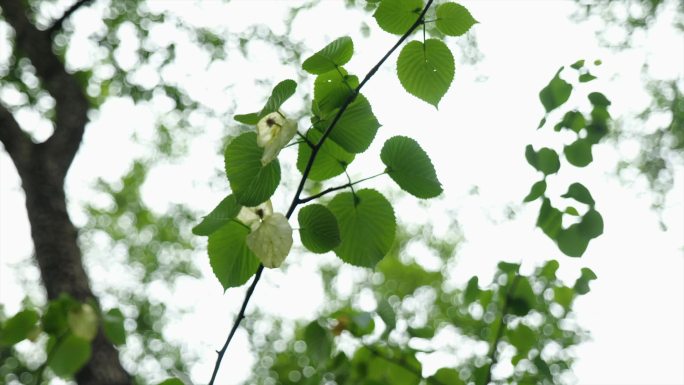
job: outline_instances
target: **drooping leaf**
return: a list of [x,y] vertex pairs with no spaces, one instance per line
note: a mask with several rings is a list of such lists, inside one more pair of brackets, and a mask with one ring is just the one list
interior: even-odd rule
[[258,117],[260,119],[270,113],[278,110],[284,102],[288,99],[295,93],[297,85],[296,81],[289,79],[285,79],[287,80],[282,81],[275,86],[270,97],[268,99],[264,107],[260,112]]
[[590,238],[583,234],[579,224],[571,224],[567,229],[562,229],[556,238],[559,249],[565,254],[571,257],[581,257],[586,250],[587,249]]
[[399,35],[406,33],[411,26],[415,23],[418,18],[423,7],[423,0],[382,0],[379,6],[373,16],[376,20],[379,26],[388,33]]
[[568,100],[572,90],[572,86],[564,80],[560,78],[560,74],[564,67],[561,67],[557,72],[553,79],[549,82],[550,83],[539,92],[539,97],[547,113],[562,105]]
[[410,138],[402,136],[395,136],[386,141],[381,151],[381,159],[386,166],[388,175],[405,191],[419,198],[425,199],[436,197],[443,191],[431,161],[427,154],[419,145],[416,141]]
[[528,195],[524,198],[523,202],[529,202],[534,200],[540,197],[545,193],[547,185],[545,180],[541,180],[533,184],[533,185]]
[[239,213],[241,207],[237,202],[234,195],[231,194],[224,198],[208,215],[204,217],[202,221],[191,230],[196,235],[208,236],[219,228],[227,223]]
[[333,251],[344,261],[353,265],[368,267],[373,267],[387,254],[395,238],[396,222],[392,206],[383,195],[372,189],[358,190],[355,195],[350,192],[340,193],[331,200],[328,207],[337,219],[340,229],[341,243]]
[[570,185],[567,192],[560,197],[567,198],[571,198],[577,201],[588,205],[593,207],[595,203],[591,194],[589,190],[583,185],[581,183],[575,182]]
[[570,163],[577,167],[585,167],[593,161],[592,151],[592,147],[588,140],[584,139],[577,139],[576,141],[564,147],[564,152],[565,156],[569,163]]
[[234,120],[247,125],[256,125],[260,119],[259,114],[260,113],[249,113],[247,114],[239,114],[234,116]]
[[439,30],[446,35],[453,36],[460,36],[464,34],[477,22],[465,7],[457,3],[447,2],[438,6],[436,10],[436,25]]
[[59,377],[68,378],[72,376],[87,363],[91,355],[91,349],[90,342],[72,334],[70,334],[57,342],[53,350],[47,363],[49,368]]
[[26,309],[19,312],[4,322],[0,331],[0,345],[11,346],[27,338],[30,332],[36,327],[39,316],[35,310],[30,309]]
[[265,166],[261,164],[262,149],[257,146],[255,132],[249,132],[240,135],[230,142],[225,151],[225,170],[237,204],[248,206],[255,206],[269,199],[275,191],[280,181],[280,165],[276,158]]
[[[371,144],[375,136],[380,125],[372,111],[370,103],[363,95],[359,94],[354,101],[350,104],[332,130],[329,136],[334,142],[350,153],[360,153],[365,151]],[[325,132],[333,121],[332,114],[330,117],[316,124],[316,128],[321,132]]]
[[332,70],[347,63],[352,57],[354,48],[352,39],[348,36],[344,36],[333,41],[325,47],[304,61],[301,67],[306,71],[313,74],[321,74]]
[[331,115],[333,110],[341,107],[348,98],[352,95],[353,91],[359,84],[358,77],[351,75],[343,68],[339,68],[322,74],[317,76],[314,82],[314,102],[323,118],[327,118]]
[[332,335],[330,330],[324,328],[316,321],[312,321],[304,330],[304,341],[307,346],[307,352],[315,368],[322,365],[330,358],[332,351]]
[[453,55],[445,43],[437,39],[429,39],[424,42],[412,41],[405,45],[400,54],[397,61],[397,74],[400,82],[407,92],[436,107],[449,88],[454,78],[455,67]]
[[[322,181],[334,177],[343,173],[347,167],[354,160],[355,155],[346,151],[332,140],[326,140],[321,147],[315,159],[309,174],[309,179],[316,181]],[[303,173],[311,155],[311,147],[306,143],[300,143],[298,150],[297,167],[299,171]],[[320,131],[313,129],[308,132],[306,136],[308,140],[315,144],[318,143],[323,134]]]
[[226,289],[242,285],[255,273],[259,265],[259,261],[253,253],[247,246],[246,242],[246,238],[249,233],[249,229],[243,225],[234,221],[231,221],[210,235],[208,239],[208,251],[210,264],[214,273],[225,290]]
[[125,317],[117,307],[106,312],[103,316],[103,330],[106,337],[115,345],[124,345],[126,341],[126,332],[124,326]]
[[298,216],[300,237],[303,245],[309,250],[315,253],[324,253],[331,250],[340,244],[340,236],[339,229],[336,218],[328,208],[319,204],[313,204],[304,207],[299,212]]
[[583,216],[581,221],[579,225],[580,232],[587,237],[592,239],[598,237],[603,233],[604,225],[602,217],[599,212],[592,208]]

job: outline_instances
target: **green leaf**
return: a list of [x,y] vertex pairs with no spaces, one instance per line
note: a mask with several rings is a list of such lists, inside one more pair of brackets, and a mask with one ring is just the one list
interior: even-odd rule
[[546,175],[554,174],[559,170],[560,166],[560,162],[558,154],[553,150],[549,148],[541,148],[537,153],[538,170],[542,172]]
[[241,207],[237,202],[234,195],[231,194],[224,198],[208,215],[204,217],[202,221],[192,229],[193,234],[198,235],[207,236],[214,232],[237,216],[241,208]]
[[48,360],[47,365],[57,376],[65,378],[71,377],[87,363],[91,355],[91,349],[90,342],[72,334],[70,334],[57,342]]
[[249,132],[236,137],[230,142],[225,151],[225,171],[237,203],[241,205],[253,207],[269,199],[275,191],[280,181],[280,165],[276,158],[265,166],[261,165],[261,159],[263,150],[256,145],[256,133]]
[[419,41],[412,41],[405,45],[400,54],[397,61],[397,74],[400,82],[407,92],[436,107],[449,88],[454,78],[455,67],[453,55],[445,43],[436,39],[428,39],[423,43]]
[[581,129],[586,126],[586,120],[584,116],[581,112],[577,111],[568,111],[563,117],[563,119],[555,126],[555,130],[559,132],[561,128],[566,128],[570,129],[575,132],[579,133]]
[[348,36],[344,36],[333,41],[325,47],[304,61],[302,68],[306,71],[313,74],[321,74],[332,70],[347,63],[352,57],[354,48],[352,39]]
[[94,309],[88,304],[82,304],[69,310],[67,317],[67,322],[72,333],[77,336],[87,341],[92,341],[97,333],[99,321]]
[[511,313],[518,316],[525,316],[530,310],[535,308],[536,302],[536,297],[530,283],[528,278],[520,276],[518,276],[514,282],[514,285],[508,299],[508,305]]
[[[326,140],[321,147],[315,159],[309,174],[309,179],[316,181],[322,181],[334,177],[343,173],[347,167],[354,159],[355,155],[346,151],[332,140]],[[312,153],[311,148],[306,142],[299,144],[298,152],[297,165],[298,170],[303,173]],[[318,143],[323,134],[320,131],[313,129],[308,131],[307,135],[307,139],[313,143]]]
[[597,79],[595,78],[597,77],[588,72],[584,73],[579,76],[579,82],[584,83]]
[[454,369],[450,368],[440,368],[435,374],[427,379],[427,384],[460,385],[464,385],[465,383],[460,377],[458,371]]
[[592,151],[592,147],[588,140],[584,139],[577,139],[576,141],[564,147],[564,153],[566,158],[568,162],[577,167],[585,167],[593,161]]
[[249,233],[249,229],[243,225],[235,221],[231,221],[209,236],[208,241],[208,251],[210,264],[214,273],[222,285],[224,289],[240,286],[246,282],[256,271],[259,265],[259,261],[246,244],[246,238]]
[[381,28],[387,32],[398,35],[402,35],[407,32],[412,25],[416,22],[423,8],[423,4],[422,0],[382,0],[379,6],[373,16]]
[[314,101],[319,110],[320,114],[324,115],[323,118],[328,118],[332,111],[342,106],[347,99],[353,94],[353,90],[359,85],[358,77],[351,75],[343,68],[336,69],[317,76],[314,82]]
[[550,260],[542,267],[540,272],[539,275],[548,279],[549,280],[554,280],[556,277],[556,271],[557,271],[559,267],[559,263],[555,260]]
[[562,229],[559,233],[556,239],[559,249],[565,254],[571,257],[581,257],[584,252],[586,251],[590,238],[585,235],[581,230],[579,224],[573,224],[566,229]]
[[556,239],[561,229],[562,223],[562,212],[552,206],[548,198],[544,198],[543,203],[542,203],[537,221],[537,226],[548,236],[552,239]]
[[547,186],[546,182],[545,180],[541,180],[533,184],[533,185],[528,195],[524,198],[523,202],[529,202],[534,200],[540,197],[545,193]]
[[309,250],[315,253],[324,253],[331,250],[340,244],[340,236],[339,229],[336,218],[329,209],[322,205],[318,204],[312,204],[300,209],[298,216],[300,237],[303,245]]
[[603,108],[610,106],[611,104],[610,100],[603,94],[599,92],[593,92],[588,95],[588,99],[589,99],[592,105],[599,107],[605,107]]
[[377,313],[385,324],[386,328],[383,334],[387,335],[396,328],[397,320],[396,314],[393,307],[385,298],[379,301],[376,311]]
[[581,59],[570,65],[570,67],[576,70],[580,70],[585,64],[585,60],[583,59]]
[[448,2],[438,6],[436,10],[436,25],[439,30],[446,35],[453,36],[460,36],[464,34],[477,22],[466,8],[459,4]]
[[570,309],[573,300],[575,296],[575,292],[572,289],[565,286],[560,287],[556,287],[553,289],[554,293],[554,300],[559,304],[567,311]]
[[331,201],[328,206],[337,219],[340,228],[341,242],[334,250],[337,255],[344,261],[353,265],[368,267],[373,267],[388,253],[394,240],[396,231],[396,221],[392,206],[383,195],[373,189],[364,189],[358,191],[354,194],[347,192],[336,195]]
[[275,86],[270,97],[268,99],[265,105],[258,115],[260,119],[270,113],[278,110],[284,102],[288,99],[295,93],[297,85],[296,81],[289,79],[285,79],[287,80],[282,81]]
[[567,198],[571,198],[581,203],[583,203],[593,207],[596,204],[590,192],[585,186],[580,183],[575,182],[569,186],[568,191],[560,197]]
[[546,112],[549,112],[562,105],[568,100],[572,90],[572,85],[561,79],[559,75],[563,69],[562,66],[557,72],[553,79],[551,80],[547,86],[540,91],[539,96],[541,102],[545,108]]
[[419,198],[425,199],[435,197],[441,194],[442,188],[430,159],[427,154],[419,145],[416,141],[408,137],[400,136],[395,136],[386,141],[381,151],[381,159],[387,167],[388,175],[405,191]]
[[532,145],[528,144],[526,147],[525,152],[525,156],[527,161],[530,165],[536,169],[538,169],[537,154]]
[[583,216],[581,221],[579,224],[579,229],[582,234],[589,238],[595,238],[599,236],[603,233],[604,225],[602,217],[599,212],[592,208]]
[[[372,111],[370,103],[363,95],[359,94],[353,102],[347,108],[331,132],[329,138],[346,150],[351,153],[360,153],[365,151],[371,144],[375,136],[380,125]],[[321,132],[325,132],[334,119],[331,115],[330,117],[316,124],[317,129]]]
[[180,379],[176,378],[169,378],[158,384],[159,385],[185,385]]
[[239,114],[234,116],[234,120],[247,125],[256,125],[260,119],[259,114],[260,113],[249,113],[247,114]]
[[466,286],[463,297],[466,304],[469,304],[473,302],[478,298],[481,291],[478,284],[478,277],[476,276],[471,277]]
[[106,337],[115,345],[124,345],[126,341],[126,333],[124,323],[125,317],[117,307],[106,312],[103,316],[103,330]]
[[55,336],[61,335],[63,333],[68,329],[67,318],[67,307],[62,298],[50,301],[50,302],[42,319],[42,325],[45,332]]
[[412,337],[420,338],[429,339],[433,338],[435,334],[435,330],[434,327],[426,327],[414,328],[409,326],[407,329],[408,334]]
[[0,329],[0,345],[11,346],[25,339],[36,326],[40,315],[35,311],[30,309],[26,309],[19,312],[10,318],[6,320]]
[[519,353],[526,355],[529,350],[534,346],[538,339],[537,335],[531,328],[521,323],[514,329],[507,329],[506,333],[508,341],[514,346]]
[[590,291],[589,282],[593,280],[597,279],[597,277],[591,269],[587,268],[581,268],[581,276],[577,279],[573,288],[575,292],[581,295],[587,294]]
[[317,321],[313,321],[304,329],[304,341],[307,346],[307,352],[312,362],[314,367],[323,365],[328,359],[329,361],[332,351],[332,335],[330,331],[322,327]]

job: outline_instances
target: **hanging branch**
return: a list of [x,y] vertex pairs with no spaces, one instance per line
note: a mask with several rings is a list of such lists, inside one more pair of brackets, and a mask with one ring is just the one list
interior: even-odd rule
[[[427,11],[432,4],[434,0],[428,0],[415,22],[411,26],[379,61],[369,71],[359,84],[347,98],[318,142],[311,147],[311,154],[302,175],[301,179],[289,208],[285,216],[289,219],[298,205],[303,202],[300,196],[303,191],[305,183],[311,170],[316,157],[324,143],[340,119],[342,115],[360,92],[362,88],[375,74],[384,63],[392,54],[410,35],[416,28],[422,24]],[[208,385],[213,385],[215,381],[223,357],[240,323],[245,317],[246,308],[264,269],[264,265],[260,263],[253,280],[245,295],[242,305],[228,336],[222,348],[217,353],[218,356]],[[328,193],[344,187],[328,189]]]

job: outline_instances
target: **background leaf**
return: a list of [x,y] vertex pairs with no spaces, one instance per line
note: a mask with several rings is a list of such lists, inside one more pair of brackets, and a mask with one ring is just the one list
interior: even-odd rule
[[67,378],[72,376],[87,363],[91,355],[91,349],[90,342],[76,336],[69,334],[61,340],[57,342],[51,354],[47,364],[54,373],[58,376]]
[[423,43],[419,41],[412,41],[405,45],[400,54],[397,61],[397,75],[402,85],[407,92],[436,107],[449,88],[454,77],[455,67],[453,55],[447,46],[442,41],[435,39],[428,39]]
[[261,164],[262,149],[256,144],[256,132],[247,132],[233,139],[228,145],[225,151],[225,171],[237,203],[246,206],[253,207],[269,199],[275,191],[280,181],[280,165],[276,158],[265,166]]
[[564,147],[564,152],[565,156],[569,163],[577,167],[584,167],[591,163],[593,160],[591,143],[585,139],[577,139],[576,141]]
[[117,307],[106,312],[103,316],[103,330],[106,337],[115,345],[124,345],[126,341],[126,332],[124,326],[125,317]]
[[549,84],[540,91],[539,96],[541,102],[545,108],[546,112],[549,112],[563,104],[568,100],[572,90],[572,86],[564,80],[560,78],[560,74],[564,67],[561,67],[557,72],[553,79],[549,83]]
[[33,330],[37,323],[39,316],[37,312],[31,309],[27,309],[19,312],[4,322],[0,331],[0,345],[13,345],[25,339],[31,330]]
[[336,254],[344,261],[353,265],[367,267],[373,267],[387,254],[395,238],[396,222],[392,206],[383,195],[373,189],[364,189],[356,192],[356,197],[350,192],[341,193],[335,196],[327,206],[336,217],[340,228],[341,242],[339,246],[334,249]]
[[589,190],[583,185],[581,183],[575,182],[570,185],[567,192],[560,197],[567,198],[571,198],[579,202],[592,206],[596,203],[595,202]]
[[249,229],[243,225],[234,221],[233,220],[209,236],[208,241],[208,246],[209,262],[216,277],[225,289],[242,285],[255,273],[259,265],[259,261],[246,244],[246,238],[249,233]]
[[443,191],[431,161],[427,154],[419,145],[416,141],[410,138],[402,136],[395,136],[386,141],[381,151],[381,159],[387,167],[388,175],[405,191],[419,198],[425,199],[436,197]]

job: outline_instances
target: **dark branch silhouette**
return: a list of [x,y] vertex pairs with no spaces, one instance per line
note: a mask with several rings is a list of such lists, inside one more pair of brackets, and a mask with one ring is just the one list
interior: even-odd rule
[[48,28],[47,33],[52,36],[53,35],[61,30],[65,21],[75,12],[82,7],[87,5],[95,0],[79,0],[66,10],[62,16],[58,19]]

